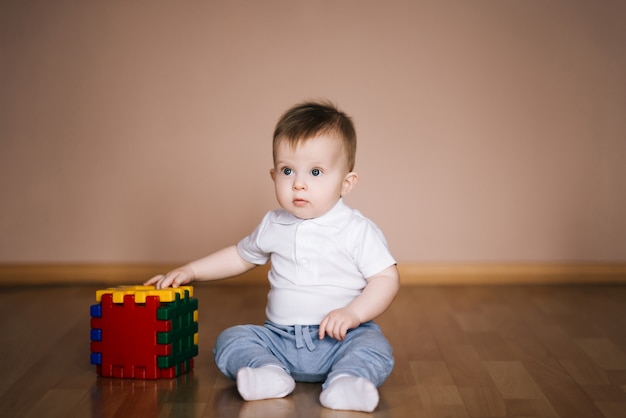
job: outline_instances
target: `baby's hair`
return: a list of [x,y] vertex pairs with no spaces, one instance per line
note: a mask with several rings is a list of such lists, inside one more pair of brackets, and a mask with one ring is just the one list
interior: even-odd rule
[[346,114],[338,109],[338,107],[329,101],[309,101],[296,105],[283,114],[276,125],[273,138],[273,152],[275,161],[277,146],[285,139],[291,146],[296,147],[299,143],[321,135],[327,135],[334,136],[342,142],[346,156],[349,172],[354,169],[356,154],[356,132],[351,118]]

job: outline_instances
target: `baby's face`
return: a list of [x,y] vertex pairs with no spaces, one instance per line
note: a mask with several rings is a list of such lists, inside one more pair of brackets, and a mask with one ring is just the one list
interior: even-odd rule
[[275,153],[275,166],[270,172],[275,185],[275,192],[280,206],[298,218],[309,219],[321,216],[331,209],[342,195],[347,193],[356,183],[356,174],[348,171],[347,160],[340,141],[330,136],[321,135],[299,143],[296,147],[292,147],[286,140],[280,142]]

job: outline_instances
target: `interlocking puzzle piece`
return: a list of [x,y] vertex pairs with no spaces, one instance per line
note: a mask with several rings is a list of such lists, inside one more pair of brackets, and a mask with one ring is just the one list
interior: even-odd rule
[[[91,305],[91,363],[97,366],[97,371],[101,376],[143,379],[172,378],[193,369],[193,359],[198,353],[197,299],[191,298],[193,290],[190,286],[181,287],[174,292],[159,292],[152,287],[136,286],[103,290],[97,292],[96,298],[101,304]],[[161,297],[165,298],[169,302],[162,302]],[[137,303],[137,294],[142,302]],[[121,297],[122,303],[115,303]]]
[[135,295],[135,303],[145,303],[147,296],[157,296],[160,298],[160,302],[173,302],[178,297],[182,299],[188,294],[189,298],[193,297],[193,286],[181,286],[177,288],[156,289],[154,286],[121,286],[117,287],[96,291],[96,301],[100,303],[102,295],[112,293],[114,303],[123,303],[125,295]]

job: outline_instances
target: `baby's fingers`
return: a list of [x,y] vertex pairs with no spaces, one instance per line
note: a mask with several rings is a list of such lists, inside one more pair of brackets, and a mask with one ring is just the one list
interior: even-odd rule
[[347,330],[347,326],[344,322],[336,321],[333,326],[332,329],[330,329],[326,331],[328,335],[335,339],[339,341],[344,341]]
[[154,285],[158,289],[164,289],[170,287],[177,287],[180,285],[176,281],[180,275],[176,273],[169,273],[162,275],[158,275],[154,277],[147,281],[144,285]]
[[163,275],[156,275],[144,283],[145,286],[152,285],[153,285],[163,278],[165,276]]
[[186,276],[182,271],[175,271],[177,272],[167,274],[164,280],[165,287],[170,287],[176,288],[180,286],[189,282],[188,276]]
[[318,334],[320,340],[324,339],[324,337],[326,333],[326,327],[328,323],[328,317],[325,317],[320,324]]
[[345,335],[347,331],[347,327],[340,321],[332,317],[328,316],[320,323],[319,336],[320,339],[323,339],[325,335],[338,340],[341,341],[345,338]]

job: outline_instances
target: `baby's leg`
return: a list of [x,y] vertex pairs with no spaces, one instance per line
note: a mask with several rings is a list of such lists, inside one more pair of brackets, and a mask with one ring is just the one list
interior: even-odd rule
[[372,322],[368,322],[353,330],[348,333],[345,340],[339,344],[339,349],[335,354],[335,360],[327,380],[323,386],[323,390],[320,396],[320,402],[325,406],[332,409],[345,409],[371,412],[376,408],[379,398],[377,387],[381,386],[391,372],[394,362],[391,347],[378,326]]
[[249,401],[284,397],[290,394],[295,388],[295,380],[280,367],[270,365],[257,368],[246,367],[239,370],[237,374],[236,381],[238,390],[243,399]]
[[320,395],[320,401],[322,405],[330,409],[372,412],[378,404],[379,398],[378,390],[372,382],[365,378],[346,375],[339,375],[330,381]]
[[237,387],[242,397],[246,400],[255,400],[284,397],[293,391],[296,383],[283,366],[279,358],[272,354],[271,350],[273,334],[263,326],[243,325],[227,329],[218,337],[214,351],[216,365],[225,375],[237,382]]

